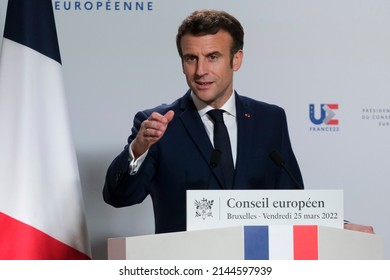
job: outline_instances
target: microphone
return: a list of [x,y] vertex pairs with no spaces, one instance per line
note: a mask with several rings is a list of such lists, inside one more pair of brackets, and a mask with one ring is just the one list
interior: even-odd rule
[[296,179],[291,173],[287,167],[285,166],[285,162],[283,157],[282,156],[278,151],[274,150],[269,154],[269,156],[274,163],[278,166],[282,168],[287,174],[290,178],[295,184],[298,189],[303,189],[303,187]]
[[215,148],[212,152],[210,159],[209,164],[211,168],[208,178],[207,183],[207,189],[209,189],[210,185],[211,178],[213,173],[214,173],[214,169],[216,168],[219,163],[222,153],[220,150],[216,149]]

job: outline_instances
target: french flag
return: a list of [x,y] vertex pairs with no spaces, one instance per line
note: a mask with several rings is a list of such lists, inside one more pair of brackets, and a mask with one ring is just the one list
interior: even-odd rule
[[61,60],[51,0],[9,0],[8,4],[0,57],[0,259],[44,260],[53,259],[91,259],[91,254],[86,224],[75,149],[71,136],[64,92]]
[[245,226],[244,229],[244,258],[248,260],[319,260],[318,241],[318,225],[282,225],[280,226]]

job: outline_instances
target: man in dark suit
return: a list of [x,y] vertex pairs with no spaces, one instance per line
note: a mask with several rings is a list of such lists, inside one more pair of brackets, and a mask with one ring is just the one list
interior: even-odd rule
[[[222,11],[204,10],[195,12],[185,19],[179,28],[177,36],[177,45],[184,73],[190,90],[170,105],[165,105],[137,113],[128,143],[120,155],[115,158],[107,172],[103,193],[104,200],[115,207],[122,207],[140,203],[150,194],[152,198],[155,216],[155,233],[161,233],[186,230],[186,189],[294,189],[303,187],[302,177],[291,146],[285,113],[282,108],[239,95],[233,88],[233,73],[239,70],[243,59],[243,43],[244,31],[237,19]],[[213,135],[214,121],[207,112],[213,109],[222,109],[224,122],[228,130],[231,152],[234,165],[232,183],[227,183],[227,174],[223,174],[222,164],[210,162],[215,146]],[[287,166],[297,181],[292,180],[284,171],[271,160],[269,156],[272,151],[280,152]],[[222,152],[221,159],[226,154]]]

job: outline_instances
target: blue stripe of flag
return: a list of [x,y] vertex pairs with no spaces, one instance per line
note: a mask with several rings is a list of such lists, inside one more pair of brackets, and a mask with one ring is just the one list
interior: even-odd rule
[[33,49],[42,54],[55,60],[61,64],[61,60],[56,29],[53,9],[51,0],[9,0],[7,9],[6,20],[4,31],[4,37]]
[[245,256],[244,256],[246,260],[269,260],[269,235],[268,226],[244,226],[244,240]]

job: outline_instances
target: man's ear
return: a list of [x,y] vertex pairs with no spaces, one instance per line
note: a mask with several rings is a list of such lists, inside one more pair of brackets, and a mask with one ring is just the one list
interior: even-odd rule
[[243,50],[238,50],[240,51],[237,51],[234,55],[232,62],[232,67],[233,71],[238,71],[240,68],[242,64],[243,58]]

